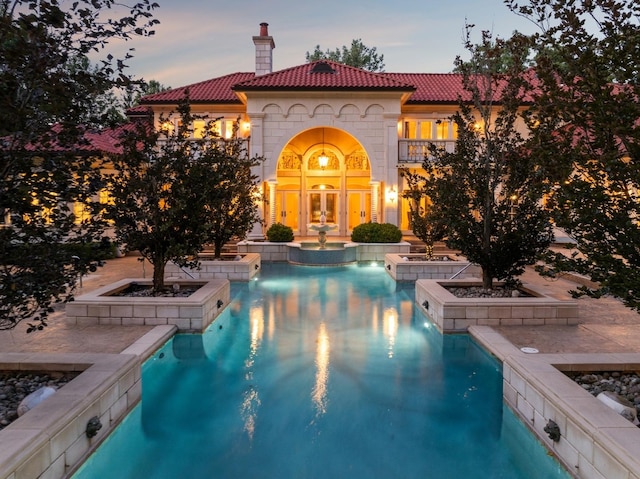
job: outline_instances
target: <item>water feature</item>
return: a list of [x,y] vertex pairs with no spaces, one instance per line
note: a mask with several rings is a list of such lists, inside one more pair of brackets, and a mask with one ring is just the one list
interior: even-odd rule
[[288,243],[288,261],[293,264],[322,266],[333,265],[343,265],[349,263],[357,262],[357,244],[337,241],[322,244],[315,242],[303,242],[297,243]]
[[360,264],[341,267],[317,268],[279,264],[264,264],[257,281],[232,284],[233,301],[203,335],[178,335],[144,364],[142,402],[73,477],[77,479],[124,478],[368,478],[522,478],[569,479],[567,475],[503,403],[500,365],[465,335],[441,336],[415,305],[411,284],[397,286],[380,265]]

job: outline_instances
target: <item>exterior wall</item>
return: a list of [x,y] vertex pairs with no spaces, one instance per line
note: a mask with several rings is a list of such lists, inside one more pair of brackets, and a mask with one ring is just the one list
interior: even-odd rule
[[[360,143],[367,154],[370,162],[371,180],[386,186],[385,191],[393,186],[398,191],[398,173],[397,169],[398,143],[397,123],[400,116],[401,97],[399,93],[359,93],[337,92],[329,95],[325,93],[309,92],[292,97],[291,93],[251,92],[247,95],[247,115],[251,122],[251,154],[265,157],[259,174],[263,181],[272,181],[276,179],[279,156],[293,137],[304,131],[317,128],[330,127],[344,131]],[[382,203],[383,207],[382,216],[378,221],[397,223],[397,202],[387,204],[383,193]]]

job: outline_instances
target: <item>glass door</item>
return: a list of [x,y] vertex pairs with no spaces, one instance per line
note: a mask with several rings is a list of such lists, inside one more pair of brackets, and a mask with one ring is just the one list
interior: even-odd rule
[[292,228],[295,233],[299,233],[300,203],[300,193],[296,191],[280,191],[276,197],[276,213],[277,211],[276,221]]
[[347,233],[350,234],[355,226],[367,222],[371,220],[371,195],[370,191],[363,191],[359,192],[355,191],[349,191],[347,198],[348,207],[347,216],[347,223],[348,229]]
[[[319,223],[321,222],[321,217],[324,213],[326,223],[337,224],[339,215],[339,199],[337,191],[320,191],[308,193],[308,215],[310,224]],[[334,230],[333,233],[336,234],[338,230]]]

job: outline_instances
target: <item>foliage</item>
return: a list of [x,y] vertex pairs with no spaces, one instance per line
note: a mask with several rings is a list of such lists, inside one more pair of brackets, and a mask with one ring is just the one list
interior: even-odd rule
[[[100,186],[98,166],[95,159],[73,154],[82,143],[83,127],[104,124],[104,112],[96,109],[92,99],[128,82],[124,62],[105,53],[108,41],[152,34],[151,27],[158,22],[150,17],[156,5],[145,0],[125,9],[108,0],[82,0],[65,4],[55,1],[0,0],[0,218],[12,226],[0,228],[0,329],[7,329],[26,319],[30,320],[28,331],[42,329],[54,303],[70,300],[78,275],[87,266],[78,264],[60,244],[65,243],[87,244],[101,235],[100,224],[92,219],[96,212],[90,201]],[[97,68],[75,68],[74,64],[90,54],[102,57]],[[69,206],[72,202],[86,203],[86,209],[77,217]]]
[[312,53],[306,52],[306,61],[311,62],[319,60],[329,60],[333,61],[372,72],[384,72],[385,65],[384,62],[384,55],[378,55],[376,47],[369,48],[363,44],[361,39],[353,39],[350,47],[344,46],[337,48],[333,51],[329,49],[323,52],[320,47],[320,45],[316,45],[315,49]]
[[[123,153],[113,158],[113,166],[116,172],[109,179],[113,203],[107,210],[106,217],[114,222],[117,239],[130,250],[136,250],[153,265],[153,284],[155,292],[164,289],[164,272],[166,263],[171,260],[181,266],[197,267],[197,255],[207,243],[213,242],[216,259],[221,256],[222,246],[234,236],[243,236],[259,218],[255,207],[256,177],[251,174],[251,169],[259,160],[249,158],[240,141],[235,139],[227,140],[220,138],[214,129],[213,120],[209,120],[201,138],[194,138],[192,126],[194,120],[201,118],[191,115],[188,97],[178,104],[179,128],[155,130],[148,123],[139,123],[123,137]],[[168,119],[163,117],[160,124]]]
[[429,220],[426,211],[420,206],[422,198],[426,197],[425,186],[425,179],[422,175],[408,171],[402,172],[407,182],[408,189],[402,195],[409,200],[411,224],[411,228],[415,236],[424,242],[426,246],[426,254],[427,258],[431,258],[433,254],[434,243],[443,239],[445,233],[443,225],[435,223]]
[[388,223],[383,224],[379,223],[368,222],[355,226],[352,231],[351,237],[351,241],[362,243],[396,243],[402,241],[402,232],[396,225]]
[[266,234],[268,241],[273,242],[289,242],[293,241],[294,237],[294,233],[292,228],[281,223],[274,223],[267,230]]
[[595,296],[610,293],[622,299],[627,306],[640,310],[640,229],[638,221],[640,178],[640,74],[638,61],[640,49],[640,6],[638,2],[615,0],[594,0],[587,2],[570,2],[566,0],[531,0],[523,2],[509,1],[509,8],[538,24],[541,30],[531,39],[537,49],[536,70],[539,82],[539,97],[531,111],[531,123],[540,125],[532,133],[536,142],[545,148],[540,153],[553,159],[564,173],[557,181],[552,200],[555,221],[576,240],[580,256],[559,254],[547,258],[556,271],[576,271],[586,275],[601,286],[597,291],[579,287],[579,293]]
[[[547,248],[552,238],[552,230],[548,214],[539,204],[547,185],[546,178],[547,170],[534,163],[529,142],[518,130],[524,126],[520,108],[528,91],[525,74],[521,67],[528,48],[527,39],[516,35],[509,40],[493,39],[489,32],[483,32],[481,45],[470,44],[468,27],[466,47],[476,61],[464,63],[458,58],[456,62],[462,73],[464,90],[469,97],[459,99],[459,110],[453,116],[458,132],[455,151],[450,153],[433,144],[422,166],[427,174],[417,186],[433,203],[424,217],[438,233],[446,236],[446,243],[450,248],[459,249],[469,260],[482,268],[483,287],[492,288],[494,279],[515,283],[527,264],[531,264],[539,254]],[[514,60],[508,73],[501,73],[505,49]]]

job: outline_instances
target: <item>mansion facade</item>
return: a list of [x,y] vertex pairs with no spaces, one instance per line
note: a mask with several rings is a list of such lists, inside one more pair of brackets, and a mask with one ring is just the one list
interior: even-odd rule
[[[461,74],[402,73],[374,73],[330,61],[321,60],[272,72],[272,55],[275,44],[266,23],[261,23],[259,35],[253,37],[255,48],[255,72],[235,73],[143,97],[139,107],[152,111],[156,128],[165,128],[160,122],[161,117],[177,122],[176,106],[188,89],[192,113],[218,119],[221,136],[234,135],[233,124],[240,119],[240,125],[235,134],[246,140],[249,154],[264,159],[254,172],[260,179],[265,201],[260,204],[265,225],[257,225],[247,239],[263,238],[265,229],[277,222],[290,226],[298,237],[311,235],[310,227],[324,215],[328,223],[336,224],[337,228],[328,234],[348,237],[355,226],[369,221],[393,223],[409,233],[409,203],[402,198],[404,169],[419,169],[429,144],[433,142],[453,152],[457,131],[450,117],[456,110],[458,97],[463,91]],[[205,124],[193,125],[194,137]]]

